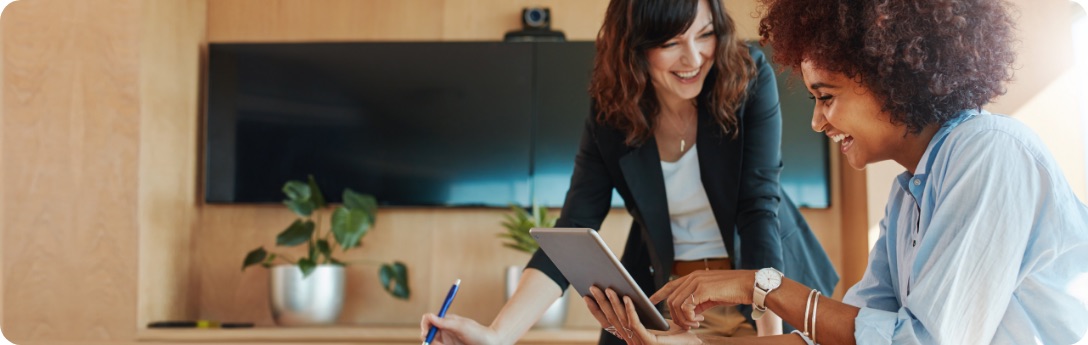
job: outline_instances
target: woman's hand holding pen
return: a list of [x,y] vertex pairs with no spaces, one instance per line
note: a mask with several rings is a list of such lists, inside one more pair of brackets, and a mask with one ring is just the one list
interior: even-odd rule
[[650,301],[655,304],[664,300],[674,322],[685,329],[698,327],[698,322],[702,320],[701,314],[706,310],[716,306],[723,305],[751,304],[755,276],[755,272],[750,270],[708,270],[697,271],[672,281],[668,283],[650,297]]
[[431,344],[436,345],[479,345],[498,344],[498,333],[488,327],[482,325],[471,319],[452,314],[447,314],[444,318],[439,318],[436,314],[428,313],[423,316],[421,323],[421,339],[426,338],[427,333],[432,324],[440,330],[435,337]]

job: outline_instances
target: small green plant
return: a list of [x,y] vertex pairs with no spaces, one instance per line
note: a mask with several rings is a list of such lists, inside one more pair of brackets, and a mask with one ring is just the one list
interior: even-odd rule
[[547,216],[547,209],[534,205],[531,214],[518,205],[510,204],[509,206],[513,213],[504,215],[504,220],[502,224],[507,231],[497,236],[511,240],[508,242],[503,242],[504,246],[516,250],[532,254],[539,248],[538,244],[529,233],[530,229],[535,227],[546,228],[554,227],[557,218]]
[[[333,257],[333,247],[330,243],[330,235],[335,241],[342,252],[361,246],[361,240],[374,225],[378,203],[372,195],[358,193],[350,189],[344,189],[342,197],[343,204],[331,211],[330,222],[330,230],[322,233],[317,222],[321,219],[318,215],[329,208],[313,176],[309,176],[308,182],[293,180],[286,183],[282,189],[288,198],[282,202],[299,217],[284,230],[277,235],[276,246],[291,247],[306,244],[308,248],[307,255],[296,260],[283,254],[267,252],[262,246],[249,252],[244,259],[242,270],[254,264],[269,267],[277,260],[297,265],[306,278],[318,264],[345,265],[349,264]],[[392,263],[380,263],[379,277],[383,288],[394,297],[401,299],[409,299],[410,293],[407,278],[407,266],[400,261]]]

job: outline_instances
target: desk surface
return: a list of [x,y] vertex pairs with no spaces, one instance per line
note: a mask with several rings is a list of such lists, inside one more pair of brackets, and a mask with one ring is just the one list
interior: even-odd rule
[[[145,329],[138,331],[137,339],[142,342],[211,343],[266,343],[270,342],[285,343],[295,342],[302,343],[344,343],[348,342],[374,344],[419,344],[419,328],[401,327],[349,326],[342,325],[325,327],[265,327],[230,329]],[[599,335],[599,329],[564,329],[530,330],[517,344],[595,344]]]

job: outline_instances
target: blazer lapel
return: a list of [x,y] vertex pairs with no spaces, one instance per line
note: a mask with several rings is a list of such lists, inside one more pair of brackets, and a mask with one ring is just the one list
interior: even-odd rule
[[632,150],[620,157],[619,164],[628,187],[645,224],[643,236],[648,239],[653,248],[650,252],[652,262],[660,264],[654,268],[664,274],[654,274],[659,287],[664,284],[671,273],[671,268],[673,261],[673,243],[663,176],[656,142],[652,137],[639,147]]

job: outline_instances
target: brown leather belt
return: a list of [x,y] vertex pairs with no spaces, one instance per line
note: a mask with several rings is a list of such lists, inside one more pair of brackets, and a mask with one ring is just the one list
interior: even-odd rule
[[727,270],[732,269],[731,262],[728,258],[709,258],[705,259],[692,261],[675,261],[673,267],[672,273],[674,276],[681,277],[699,270]]

